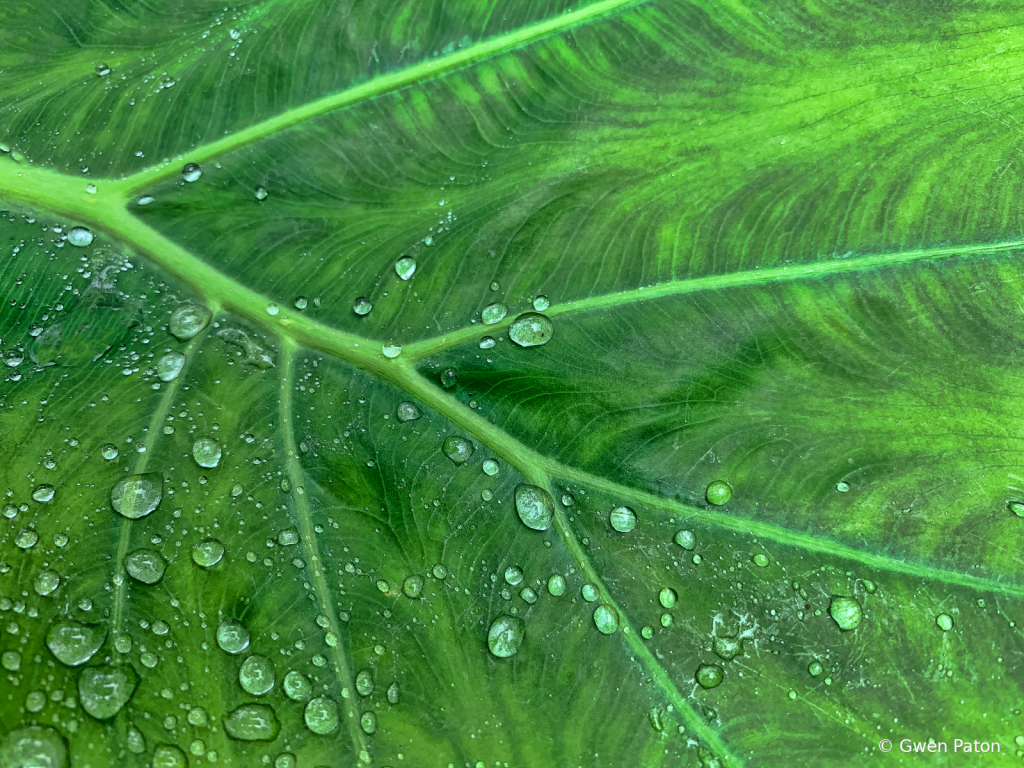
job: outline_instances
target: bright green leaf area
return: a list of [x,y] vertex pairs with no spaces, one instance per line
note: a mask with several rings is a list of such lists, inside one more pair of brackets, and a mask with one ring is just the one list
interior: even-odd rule
[[[587,4],[550,0],[265,0],[227,6],[220,0],[14,0],[0,6],[0,360],[0,507],[0,766],[548,767],[890,765],[880,740],[946,741],[951,765],[955,738],[1001,751],[991,764],[1011,764],[1024,746],[1021,709],[1024,434],[1024,165],[1020,161],[1024,57],[1015,3],[606,0]],[[182,312],[203,318],[196,334],[181,332]]]

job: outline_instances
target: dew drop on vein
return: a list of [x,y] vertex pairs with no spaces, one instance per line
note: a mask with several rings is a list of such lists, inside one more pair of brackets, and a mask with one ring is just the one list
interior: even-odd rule
[[176,379],[183,368],[185,361],[185,355],[179,352],[169,352],[161,357],[156,364],[158,378],[164,382],[170,382]]
[[507,315],[508,307],[501,302],[488,305],[482,310],[482,320],[485,325],[489,325],[499,323]]
[[519,315],[510,327],[508,334],[510,339],[520,347],[531,347],[545,345],[550,341],[553,335],[553,325],[550,319],[539,313],[530,312]]
[[208,325],[212,318],[212,313],[205,307],[187,302],[173,309],[170,316],[168,328],[170,333],[180,341],[187,341],[193,338]]
[[83,227],[72,227],[67,234],[67,242],[74,246],[81,247],[88,247],[93,241],[94,237],[91,231]]
[[123,478],[114,485],[111,491],[111,503],[114,510],[125,517],[131,519],[137,519],[152,513],[160,503],[162,496],[162,475],[158,473],[147,473]]
[[192,183],[199,180],[202,175],[203,171],[200,165],[190,162],[183,166],[182,175],[183,180],[188,183]]

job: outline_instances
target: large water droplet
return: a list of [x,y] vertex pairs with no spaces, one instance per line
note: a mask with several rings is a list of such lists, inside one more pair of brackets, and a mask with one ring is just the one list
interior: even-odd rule
[[537,486],[526,484],[519,484],[515,490],[515,506],[521,520],[529,528],[540,531],[547,530],[551,525],[554,513],[554,501],[547,491]]
[[53,499],[55,492],[55,488],[51,485],[45,484],[37,486],[31,494],[34,501],[43,503],[51,501]]
[[132,578],[144,584],[150,585],[158,583],[162,578],[167,567],[167,563],[159,552],[149,549],[138,549],[127,556],[125,563],[126,570]]
[[368,314],[372,311],[372,304],[368,298],[364,297],[358,297],[353,304],[353,309],[354,313],[360,316],[364,316]]
[[372,673],[369,669],[363,669],[356,675],[355,685],[356,689],[360,696],[366,697],[373,693],[375,686]]
[[711,664],[700,664],[695,674],[695,679],[702,688],[709,689],[716,687],[722,683],[724,676],[724,671],[720,666]]
[[404,281],[410,279],[415,272],[417,265],[415,258],[408,257],[404,257],[397,260],[395,264],[395,270],[399,278]]
[[216,639],[220,648],[226,652],[233,655],[241,653],[248,648],[250,641],[250,633],[247,627],[234,619],[225,619],[219,624],[216,634]]
[[678,596],[674,589],[667,587],[661,590],[659,594],[659,603],[665,608],[670,609],[675,606]]
[[334,700],[326,696],[322,696],[312,699],[306,706],[304,712],[304,721],[308,729],[317,735],[328,735],[337,730],[340,721],[337,704]]
[[157,374],[161,381],[168,382],[175,380],[183,368],[185,361],[185,355],[179,352],[169,352],[161,357],[157,362]]
[[455,436],[449,436],[444,442],[442,446],[442,450],[445,454],[454,464],[459,465],[463,464],[470,459],[474,451],[474,446],[467,440],[461,437]]
[[619,624],[619,617],[617,612],[612,606],[601,604],[594,611],[593,618],[595,625],[600,632],[607,635],[613,634],[618,630]]
[[245,704],[235,709],[223,719],[224,728],[229,737],[243,741],[271,741],[276,738],[280,730],[280,724],[275,712],[271,707],[260,704]]
[[272,662],[266,657],[259,655],[252,655],[245,659],[239,670],[239,682],[243,690],[253,695],[262,695],[267,693],[275,686],[275,671]]
[[549,593],[553,596],[560,596],[564,594],[566,590],[566,582],[564,577],[559,574],[554,574],[548,579],[547,586]]
[[195,563],[200,566],[206,568],[214,567],[222,558],[225,552],[225,547],[219,540],[213,539],[206,539],[193,546],[192,551],[192,557]]
[[131,698],[139,682],[139,676],[132,666],[126,664],[119,667],[107,666],[83,668],[78,681],[79,698],[83,708],[88,714],[99,720],[106,720],[114,717]]
[[197,181],[201,177],[203,172],[201,166],[195,163],[189,163],[185,164],[182,170],[182,176],[184,181],[190,183]]
[[180,341],[187,341],[194,337],[207,326],[212,318],[211,312],[205,307],[190,303],[184,303],[175,308],[169,318],[169,332]]
[[505,658],[515,655],[519,650],[525,636],[525,625],[522,619],[507,615],[502,615],[495,619],[491,625],[488,634],[488,646],[491,653],[496,657]]
[[481,467],[486,475],[491,476],[498,474],[500,467],[499,463],[493,459],[485,459]]
[[402,351],[402,347],[394,342],[389,342],[382,345],[382,354],[389,359],[395,359],[401,355]]
[[5,768],[65,768],[68,764],[68,755],[67,744],[59,732],[49,727],[34,725],[14,730],[6,734],[0,744],[0,767]]
[[942,631],[947,632],[953,628],[954,622],[951,616],[945,613],[941,613],[936,618],[936,624]]
[[312,685],[308,678],[302,673],[294,670],[287,672],[282,683],[282,687],[287,697],[295,701],[301,701],[308,697],[312,691]]
[[631,531],[636,527],[637,521],[637,517],[634,510],[626,506],[618,506],[612,510],[609,517],[609,521],[612,528],[619,532],[626,533]]
[[715,480],[709,484],[706,490],[706,498],[708,502],[713,505],[723,505],[727,503],[731,497],[732,493],[732,488],[727,482],[720,480]]
[[730,661],[743,652],[742,640],[737,637],[721,636],[723,637],[715,637],[713,641],[713,650],[716,655],[726,661]]
[[487,305],[482,311],[482,320],[484,324],[495,324],[501,321],[507,314],[507,306],[500,302]]
[[509,566],[506,570],[504,574],[505,581],[511,586],[515,586],[523,581],[524,575],[522,569],[517,566]]
[[833,597],[830,603],[829,610],[830,615],[840,628],[841,630],[848,631],[855,629],[862,622],[863,614],[860,604],[854,599],[850,597]]
[[37,531],[31,528],[22,528],[16,535],[14,541],[15,545],[21,549],[26,550],[31,548],[38,542],[39,536]]
[[696,538],[692,531],[688,530],[680,530],[675,535],[673,541],[679,546],[687,550],[693,550],[696,545]]
[[532,304],[534,309],[538,312],[542,312],[546,310],[550,307],[550,302],[547,296],[543,295],[539,295],[534,299]]
[[83,227],[72,227],[67,234],[67,242],[73,246],[82,247],[87,247],[93,242],[94,237],[91,231]]
[[117,458],[119,454],[119,450],[116,445],[108,443],[102,446],[101,451],[101,455],[104,459],[109,461]]
[[422,417],[422,412],[414,403],[406,401],[399,404],[397,408],[397,417],[399,422],[404,422],[417,420]]
[[59,661],[68,666],[79,666],[90,660],[104,643],[107,635],[107,627],[100,625],[86,624],[69,620],[54,623],[47,632],[45,639],[46,646]]
[[517,317],[510,327],[508,334],[510,339],[520,347],[530,347],[543,345],[549,342],[553,335],[553,325],[550,319],[544,315],[533,312],[528,312]]
[[419,597],[422,591],[425,581],[424,577],[418,574],[414,574],[405,579],[402,588],[405,595],[411,599],[415,599]]
[[111,493],[111,501],[113,509],[125,517],[132,519],[137,519],[152,513],[158,506],[162,498],[162,490],[163,476],[158,473],[148,473],[139,475],[133,475],[119,480],[113,487]]
[[581,590],[581,594],[584,600],[588,602],[596,601],[600,595],[599,591],[594,584],[587,583],[582,586]]
[[192,451],[194,459],[199,466],[205,468],[213,468],[217,467],[222,456],[222,448],[219,442],[213,438],[205,437],[201,437],[194,442]]

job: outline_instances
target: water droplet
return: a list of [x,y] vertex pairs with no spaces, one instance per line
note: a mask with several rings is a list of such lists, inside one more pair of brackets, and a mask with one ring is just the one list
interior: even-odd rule
[[357,315],[362,316],[369,314],[372,309],[372,304],[368,298],[364,297],[358,297],[353,304],[353,310]]
[[4,364],[12,368],[18,367],[24,360],[24,352],[19,348],[11,348],[3,351],[2,356]]
[[17,651],[11,650],[0,653],[0,665],[6,670],[12,672],[16,672],[20,669],[21,663],[21,654]]
[[233,655],[241,653],[248,648],[250,640],[250,633],[247,627],[234,619],[226,619],[219,624],[216,634],[217,645],[226,652]]
[[830,615],[833,619],[837,623],[841,630],[848,631],[855,629],[861,623],[863,616],[861,606],[855,599],[848,597],[833,597],[830,603],[829,610]]
[[188,762],[184,752],[178,747],[174,745],[163,744],[156,747],[151,764],[151,768],[188,768]]
[[303,310],[308,307],[308,302],[307,298],[303,296],[300,296],[295,299],[294,306],[298,309]]
[[660,620],[661,625],[665,628],[668,628],[672,626],[674,622],[673,616],[669,613],[666,612],[661,615]]
[[258,186],[255,190],[255,198],[259,201],[265,200],[268,196],[268,190],[262,186]]
[[397,260],[395,264],[395,270],[399,278],[404,281],[408,280],[412,277],[416,270],[417,264],[415,258],[408,257],[404,257]]
[[192,549],[192,557],[195,563],[200,566],[205,568],[209,568],[219,563],[225,552],[225,547],[219,540],[213,539],[206,539],[194,545]]
[[455,369],[451,368],[447,368],[442,373],[440,377],[440,382],[444,388],[449,389],[453,387],[458,383],[459,375]]
[[281,531],[278,533],[278,544],[282,546],[290,546],[297,545],[301,539],[297,528],[292,527]]
[[593,619],[596,627],[602,634],[609,635],[614,633],[618,630],[619,624],[619,617],[616,610],[609,605],[601,604],[594,610]]
[[534,309],[538,312],[542,312],[546,310],[550,307],[550,302],[547,296],[543,295],[539,295],[534,299],[532,304]]
[[584,600],[588,602],[592,602],[598,599],[599,595],[599,591],[595,585],[588,583],[581,588],[581,594]]
[[863,585],[866,591],[867,592],[873,594],[876,590],[876,586],[874,582],[870,580],[863,580]]
[[425,581],[423,575],[415,574],[405,578],[402,589],[405,595],[411,599],[415,599],[419,597],[422,591]]
[[115,459],[119,454],[119,450],[116,445],[108,443],[102,446],[101,450],[101,454],[104,459],[109,461]]
[[394,359],[400,356],[402,352],[402,346],[392,342],[391,343],[387,343],[382,346],[382,354],[389,359]]
[[531,605],[535,604],[538,599],[536,592],[532,588],[527,586],[520,591],[520,597],[526,602]]
[[1024,517],[1024,502],[1014,501],[1013,502],[1009,502],[1008,507],[1010,511],[1019,517]]
[[611,511],[609,521],[612,528],[618,532],[627,533],[633,530],[637,523],[637,517],[635,513],[631,508],[624,506],[618,506]]
[[131,698],[139,683],[139,676],[132,666],[126,664],[118,667],[109,666],[89,667],[82,670],[78,682],[79,699],[84,710],[95,719],[102,720],[113,718]]
[[275,686],[275,672],[273,664],[269,659],[261,655],[251,655],[245,659],[239,670],[239,682],[243,690],[250,694],[258,696],[268,693]]
[[550,319],[541,314],[530,312],[518,316],[510,327],[508,334],[510,339],[520,347],[530,347],[543,345],[549,342],[553,335],[553,325]]
[[836,491],[840,493],[845,493],[850,490],[850,486],[846,481],[841,481],[836,484]]
[[708,502],[713,505],[725,505],[729,500],[732,493],[732,488],[727,482],[720,480],[715,480],[709,484],[706,490],[706,498]]
[[500,467],[499,463],[493,459],[487,459],[483,461],[482,468],[484,473],[489,476],[493,476],[499,473]]
[[265,309],[266,313],[271,316],[275,316],[279,314],[280,308],[278,304],[274,303],[269,303]]
[[156,201],[154,196],[148,195],[143,195],[138,199],[137,204],[141,206],[149,205]]
[[823,666],[820,662],[816,661],[812,661],[808,666],[808,672],[812,677],[816,677],[823,672]]
[[488,336],[484,336],[480,341],[478,345],[480,349],[493,349],[496,345],[496,341],[494,337]]
[[190,303],[184,303],[175,308],[169,318],[169,332],[180,341],[187,341],[193,338],[208,325],[212,318],[212,314],[206,307]]
[[575,497],[571,494],[566,493],[562,495],[561,501],[562,505],[567,507],[571,507],[575,502]]
[[25,700],[25,706],[26,710],[32,713],[36,713],[40,711],[45,707],[47,700],[45,693],[39,690],[35,690],[27,693]]
[[31,528],[22,528],[16,535],[14,541],[15,545],[21,549],[26,550],[34,546],[38,541],[39,537],[37,531]]
[[553,596],[560,596],[564,594],[566,590],[566,582],[564,577],[559,574],[554,574],[548,579],[547,586],[549,593]]
[[158,473],[147,473],[139,475],[133,475],[119,480],[113,487],[111,491],[111,502],[114,510],[129,519],[137,519],[152,513],[158,506],[162,498],[162,490],[163,476]]
[[417,420],[422,417],[422,412],[414,403],[406,401],[400,403],[397,408],[397,417],[399,422],[404,422]]
[[504,573],[504,578],[507,583],[512,586],[515,586],[522,582],[524,575],[522,570],[516,566],[509,566]]
[[175,380],[183,368],[185,361],[185,355],[179,352],[169,352],[161,357],[157,362],[157,374],[161,381],[168,382]]
[[936,624],[942,631],[947,632],[953,628],[954,624],[952,617],[949,614],[943,613],[936,616]]
[[355,685],[356,689],[360,696],[365,697],[371,695],[375,687],[372,672],[368,669],[363,669],[356,675]]
[[203,172],[201,166],[195,163],[187,163],[182,170],[182,176],[185,182],[191,183],[196,181],[201,177]]
[[68,764],[68,754],[67,745],[60,733],[49,727],[33,725],[11,731],[5,735],[0,745],[0,765],[4,768],[65,768]]
[[55,492],[54,486],[45,484],[37,486],[31,494],[34,501],[43,503],[51,501],[53,499]]
[[245,704],[235,709],[223,719],[224,729],[228,736],[234,739],[244,741],[271,741],[276,738],[280,730],[280,724],[275,712],[271,707],[261,704]]
[[208,712],[202,707],[197,706],[190,709],[187,715],[187,719],[189,723],[195,726],[206,726],[209,720]]
[[442,564],[438,564],[433,567],[432,572],[433,576],[438,579],[442,580],[446,578],[448,574],[448,569]]
[[445,454],[454,464],[459,465],[463,464],[470,459],[474,451],[474,446],[464,438],[456,436],[449,436],[442,445],[442,449]]
[[752,558],[752,562],[756,565],[760,567],[768,567],[770,560],[766,555],[762,553],[756,553]]
[[492,281],[490,284],[490,290],[495,292],[499,290],[500,290],[500,283],[497,281]]
[[282,687],[287,697],[295,701],[301,701],[308,697],[312,691],[312,685],[308,678],[302,673],[294,670],[287,672],[282,683]]
[[493,497],[493,492],[489,489],[485,489],[481,491],[481,497],[483,501],[490,501]]
[[326,696],[321,696],[313,699],[306,705],[304,712],[304,720],[307,727],[310,731],[318,735],[328,735],[337,730],[340,719],[337,705],[334,700]]
[[104,643],[107,635],[106,626],[80,623],[75,621],[65,620],[53,624],[47,632],[45,639],[46,646],[59,661],[68,666],[79,666],[90,660]]
[[482,320],[484,324],[495,324],[501,321],[507,314],[508,308],[501,302],[488,305],[482,311]]
[[670,609],[675,606],[678,596],[674,589],[666,587],[661,590],[659,594],[659,601],[664,608]]
[[112,69],[105,63],[102,62],[95,65],[95,71],[98,76],[103,77],[109,75]]
[[720,666],[711,664],[701,664],[697,669],[695,675],[695,679],[702,688],[709,689],[716,687],[722,683],[724,676],[724,671]]
[[395,705],[399,703],[401,694],[400,686],[397,682],[393,682],[388,688],[386,692],[386,698],[390,704]]
[[554,501],[547,491],[537,486],[525,484],[519,484],[515,490],[515,504],[518,515],[524,524],[531,529],[540,531],[547,530],[551,525],[554,513]]
[[722,636],[724,637],[714,637],[712,649],[715,654],[726,661],[730,661],[743,652],[742,640],[737,637]]
[[163,557],[156,551],[149,549],[138,549],[127,556],[125,563],[126,570],[132,578],[144,584],[150,585],[158,583],[163,577],[167,564]]
[[74,246],[81,247],[89,246],[93,241],[94,237],[91,231],[83,227],[72,227],[67,234],[67,242]]
[[222,449],[220,444],[217,440],[207,437],[203,437],[198,439],[194,442],[192,451],[194,459],[199,466],[205,468],[213,468],[217,467],[222,456]]
[[525,625],[522,619],[507,615],[502,615],[495,619],[491,625],[488,634],[488,646],[491,653],[496,657],[505,658],[515,655],[519,650],[525,636]]
[[362,714],[360,718],[360,726],[364,733],[371,735],[375,733],[377,729],[377,722],[375,713],[368,711]]

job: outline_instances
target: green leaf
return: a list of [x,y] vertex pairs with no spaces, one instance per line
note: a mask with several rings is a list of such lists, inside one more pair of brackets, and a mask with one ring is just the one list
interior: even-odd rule
[[1021,182],[1016,12],[997,4],[591,2],[429,1],[385,4],[271,0],[246,4],[58,2],[0,7],[0,271],[6,304],[0,315],[0,442],[5,450],[0,555],[0,767],[28,765],[704,766],[849,765],[881,761],[887,745],[1010,754],[1023,745],[1019,681],[1024,459],[1019,445],[1023,310]]

